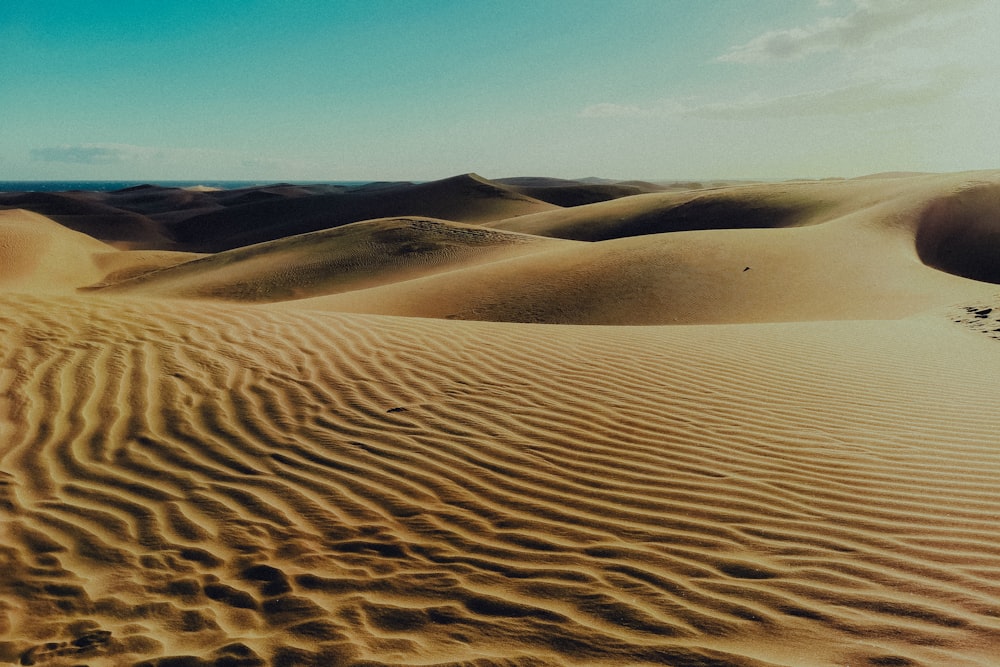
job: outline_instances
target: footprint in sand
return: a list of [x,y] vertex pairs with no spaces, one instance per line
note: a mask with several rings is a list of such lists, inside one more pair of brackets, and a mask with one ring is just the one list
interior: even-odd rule
[[58,657],[84,655],[95,653],[110,640],[111,632],[103,630],[92,630],[69,641],[57,642],[50,642],[33,647],[21,654],[20,665],[33,665],[51,660]]

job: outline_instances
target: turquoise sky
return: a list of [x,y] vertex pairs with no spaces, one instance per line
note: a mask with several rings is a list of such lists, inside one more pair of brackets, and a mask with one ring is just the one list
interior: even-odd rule
[[411,2],[281,0],[105,1],[0,0],[0,179],[106,179],[425,180],[473,171],[488,177],[534,175],[639,178],[771,178],[849,176],[888,170],[948,171],[1000,167],[1000,77],[1000,2],[985,0],[614,0]]

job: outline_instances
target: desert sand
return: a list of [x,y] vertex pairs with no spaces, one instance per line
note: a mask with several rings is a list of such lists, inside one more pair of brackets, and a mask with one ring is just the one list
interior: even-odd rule
[[1000,633],[1000,171],[947,174],[885,174],[860,179],[696,186],[525,178],[491,181],[472,174],[424,184],[388,183],[355,188],[283,184],[235,191],[141,187],[118,192],[0,193],[0,664],[67,666],[411,665],[950,666],[998,664]]

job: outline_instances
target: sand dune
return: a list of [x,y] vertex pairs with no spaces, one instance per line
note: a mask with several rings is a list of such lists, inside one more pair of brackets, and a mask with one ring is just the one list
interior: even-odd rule
[[91,199],[90,193],[50,193],[0,194],[0,207],[29,210],[50,218],[69,228],[121,248],[159,248],[169,246],[170,242],[156,222],[141,214],[121,209]]
[[[936,197],[943,197],[967,181],[970,176],[958,174],[900,179],[869,179],[845,181],[813,181],[749,184],[645,194],[598,203],[587,207],[548,211],[484,224],[496,228],[567,239],[594,241],[669,232],[723,229],[775,228],[811,225],[879,206],[897,210],[887,212],[898,215],[901,210],[910,212]],[[869,211],[880,215],[884,225],[886,212]]]
[[16,209],[12,210],[0,210],[0,291],[57,292],[73,293],[81,282],[96,278],[103,273],[97,263],[97,256],[114,253],[114,249],[84,234],[73,231],[39,214]]
[[[176,237],[148,249],[117,249],[33,212],[0,210],[0,664],[70,666],[431,665],[962,666],[995,664],[1000,645],[1000,458],[995,441],[1000,428],[1000,286],[989,282],[998,263],[998,172],[731,187],[719,192],[644,194],[480,226],[404,213],[202,256],[179,252]],[[281,185],[242,192],[193,192],[191,212],[213,197],[222,211],[342,195]],[[118,194],[164,231],[172,211],[152,212],[174,193],[143,189]],[[489,188],[485,201],[453,200],[453,218],[507,211],[504,196]],[[410,185],[372,186],[390,201]],[[577,323],[551,324],[449,320],[445,317]],[[205,246],[225,243],[221,230],[206,228]],[[480,181],[460,176],[458,194],[467,196]],[[515,212],[540,205],[511,198]]]
[[491,183],[473,173],[430,183],[416,184],[392,184],[381,187],[360,188],[344,192],[303,197],[269,199],[243,204],[181,220],[171,226],[171,235],[180,246],[189,250],[215,252],[303,233],[325,229],[360,221],[388,217],[411,216],[429,217],[459,222],[477,223],[508,218],[555,208],[550,204],[532,199],[503,186]]
[[995,179],[971,182],[954,194],[934,200],[921,215],[916,230],[917,249],[922,259],[929,265],[954,274],[981,281],[1000,283],[1000,183]]
[[45,215],[65,225],[123,249],[216,252],[370,219],[405,216],[431,217],[459,222],[478,223],[555,209],[554,205],[531,198],[501,184],[492,183],[474,173],[426,183],[385,183],[349,188],[340,186],[279,184],[233,191],[201,191],[145,185],[107,193],[68,192],[64,193],[0,193],[0,208],[22,208]]
[[180,298],[213,298],[257,302],[284,301],[366,288],[526,254],[557,246],[576,247],[575,243],[425,218],[397,218],[361,222],[321,231],[298,235],[206,256],[163,270],[120,281],[105,278],[100,285],[103,293],[142,294]]
[[582,181],[536,177],[515,177],[511,178],[496,179],[492,182],[507,186],[519,193],[563,207],[579,206],[666,189],[650,183],[593,183]]
[[[499,321],[617,325],[684,324],[899,318],[966,299],[991,295],[1000,281],[1000,200],[996,180],[969,184],[965,176],[884,184],[876,182],[824,184],[812,183],[740,187],[709,194],[643,195],[585,207],[517,218],[489,226],[569,238],[611,238],[591,244],[556,247],[545,252],[354,292],[312,299],[295,306],[377,314]],[[704,231],[654,233],[666,227]],[[972,278],[979,281],[962,280],[934,267]]]
[[883,239],[884,234],[850,226],[827,226],[781,230],[737,230],[653,235],[550,250],[488,265],[478,265],[399,283],[279,305],[340,311],[454,319],[571,324],[647,325],[899,318],[959,301],[987,296],[997,291],[996,285],[962,280],[923,265],[904,242]]

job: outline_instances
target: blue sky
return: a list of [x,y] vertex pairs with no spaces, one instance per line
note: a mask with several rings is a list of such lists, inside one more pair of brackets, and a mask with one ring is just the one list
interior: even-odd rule
[[471,171],[490,177],[521,175],[634,178],[772,178],[850,176],[889,170],[950,171],[1000,167],[1000,78],[1000,2],[993,0],[621,0],[499,1],[205,0],[155,2],[100,0],[3,0],[0,4],[0,179],[102,179],[425,180]]

